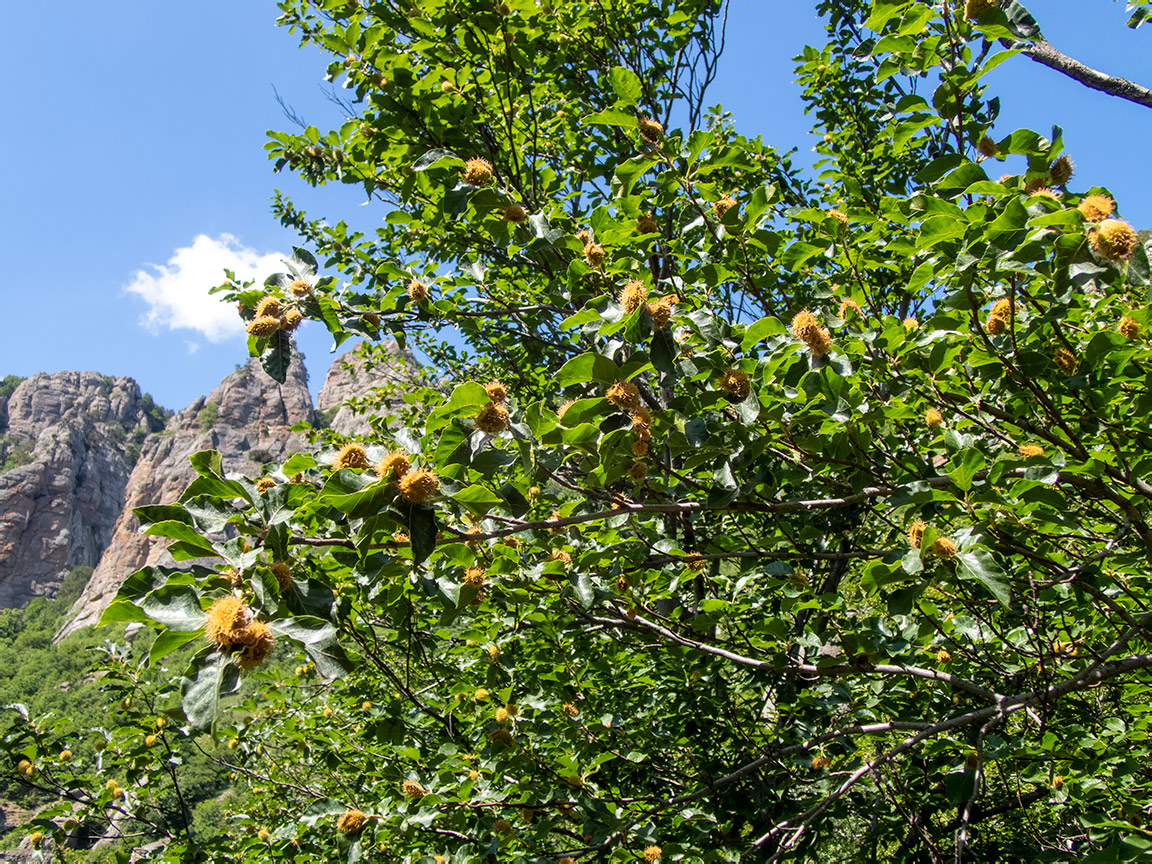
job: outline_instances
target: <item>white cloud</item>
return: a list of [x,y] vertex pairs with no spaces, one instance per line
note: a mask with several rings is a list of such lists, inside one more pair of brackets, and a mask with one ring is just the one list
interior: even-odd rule
[[208,295],[209,289],[224,282],[224,268],[232,270],[238,281],[253,279],[259,284],[269,275],[283,270],[284,254],[277,252],[263,254],[242,245],[236,236],[225,233],[213,238],[201,234],[188,246],[177,248],[165,265],[147,265],[149,270],[138,270],[126,290],[141,297],[149,306],[140,323],[154,331],[162,329],[188,329],[198,332],[212,342],[221,342],[244,334],[243,325],[234,305],[223,302],[218,295]]

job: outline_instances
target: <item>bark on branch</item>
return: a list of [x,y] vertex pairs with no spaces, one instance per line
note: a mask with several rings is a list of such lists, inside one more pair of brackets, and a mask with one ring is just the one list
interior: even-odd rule
[[1134,103],[1152,109],[1152,90],[1125,79],[1108,75],[1092,68],[1060,52],[1046,40],[1041,38],[1021,50],[1023,54],[1035,61],[1065,75],[1090,88]]

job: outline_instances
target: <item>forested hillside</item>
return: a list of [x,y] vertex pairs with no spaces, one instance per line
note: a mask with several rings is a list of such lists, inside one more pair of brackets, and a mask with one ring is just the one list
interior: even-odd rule
[[[53,639],[92,572],[92,567],[78,567],[64,580],[55,599],[37,598],[22,609],[0,610],[0,704],[20,707],[2,721],[7,732],[22,713],[45,718],[54,732],[76,738],[79,742],[70,752],[53,754],[63,764],[74,760],[96,761],[110,740],[89,734],[92,729],[104,726],[110,697],[103,683],[104,665],[114,641],[123,644],[123,633],[98,633],[88,628],[54,645]],[[237,804],[226,763],[229,751],[206,736],[185,743],[176,754],[181,762],[183,807],[171,791],[160,796],[159,809],[164,821],[174,828],[187,818],[194,831],[209,837],[220,830],[223,803]],[[5,816],[0,851],[15,849],[28,833],[12,830],[28,820],[31,815],[54,800],[54,796],[18,780],[15,774],[0,775],[0,802]],[[136,839],[113,838],[107,845],[70,854],[67,861],[113,864],[117,852],[129,853],[139,845]],[[147,654],[153,640],[150,630],[137,631],[123,657],[130,664]],[[102,835],[104,825],[79,825],[72,832],[85,848]],[[122,746],[113,738],[112,747]]]

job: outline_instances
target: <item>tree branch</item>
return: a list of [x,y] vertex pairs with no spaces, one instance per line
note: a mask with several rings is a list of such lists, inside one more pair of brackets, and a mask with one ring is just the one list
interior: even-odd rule
[[1108,75],[1092,68],[1060,52],[1046,40],[1041,38],[1020,50],[1024,55],[1037,62],[1063,74],[1090,88],[1134,103],[1152,109],[1152,90],[1125,79]]

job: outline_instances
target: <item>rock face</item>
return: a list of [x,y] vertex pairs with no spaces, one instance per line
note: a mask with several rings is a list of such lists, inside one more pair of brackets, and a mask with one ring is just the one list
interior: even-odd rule
[[307,446],[303,436],[290,431],[290,425],[313,419],[312,401],[307,387],[307,373],[297,354],[293,359],[283,386],[264,373],[256,359],[226,377],[206,398],[202,397],[174,416],[161,433],[146,438],[140,457],[114,510],[118,514],[110,541],[83,593],[76,603],[71,620],[61,632],[61,636],[85,626],[94,625],[126,576],[145,565],[172,565],[172,560],[166,551],[167,541],[141,534],[133,508],[150,504],[167,504],[175,500],[196,475],[187,457],[200,450],[215,449],[222,453],[225,471],[254,475],[265,461],[279,461]]
[[363,435],[370,430],[370,413],[360,411],[354,401],[367,395],[385,398],[389,404],[397,402],[399,394],[419,376],[419,367],[409,351],[400,349],[393,340],[373,345],[362,353],[351,351],[340,356],[331,366],[317,398],[317,417],[323,424],[346,436]]
[[196,475],[187,457],[198,450],[215,449],[222,453],[225,471],[255,475],[265,461],[281,461],[309,446],[304,436],[288,428],[302,420],[325,425],[345,435],[361,434],[369,428],[367,417],[341,403],[373,392],[388,396],[417,376],[419,367],[409,353],[401,352],[394,343],[378,346],[365,357],[349,351],[336,360],[317,399],[324,416],[315,419],[307,383],[307,372],[295,356],[283,386],[270,379],[255,360],[226,378],[207,398],[198,400],[172,418],[162,433],[149,436],[144,442],[140,458],[115,509],[118,514],[110,543],[59,637],[85,626],[95,624],[126,576],[145,565],[172,565],[164,540],[140,534],[133,509],[144,505],[171,503]]
[[78,565],[94,566],[109,542],[139,444],[155,423],[135,381],[125,377],[114,378],[91,372],[61,372],[35,375],[23,381],[7,400],[7,426],[2,445],[8,470],[0,474],[0,607],[20,607],[36,596],[53,594],[68,571]]

